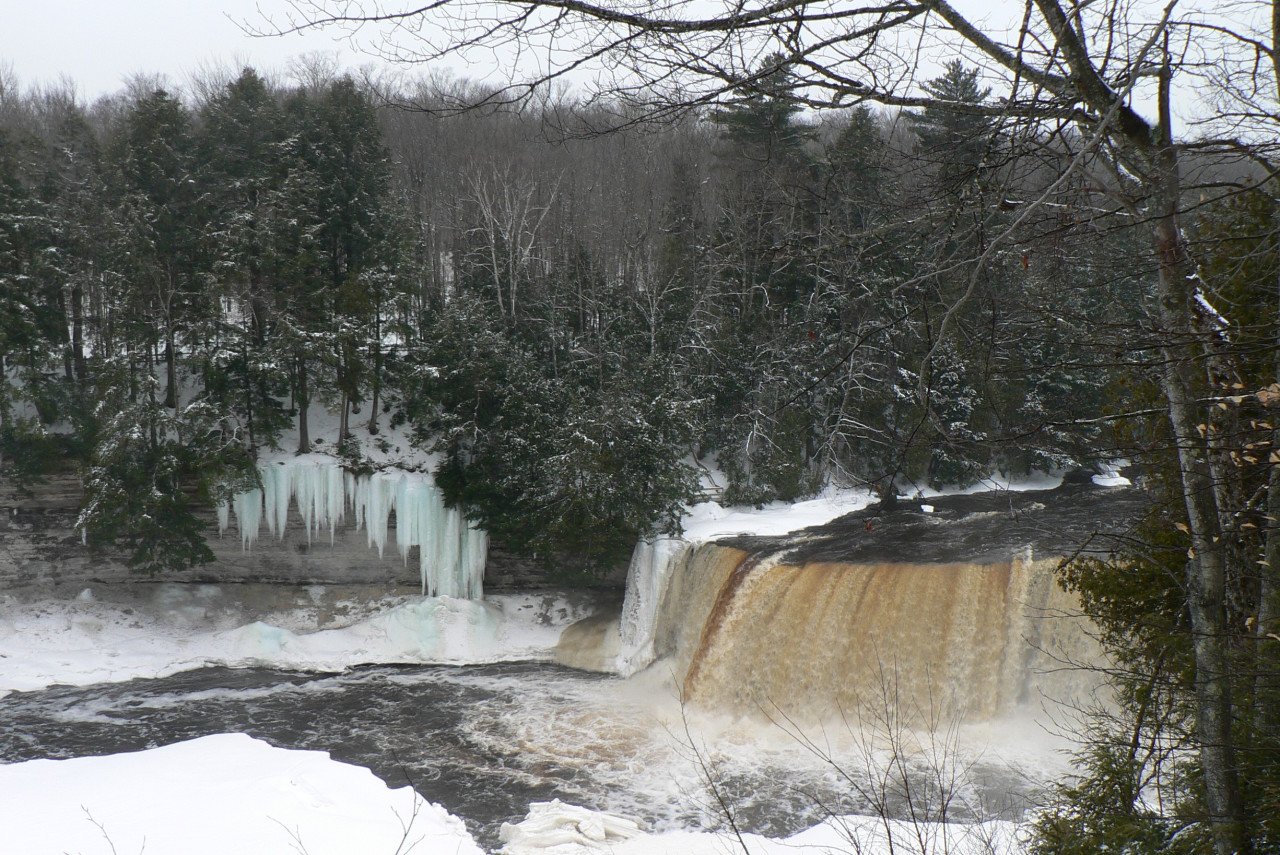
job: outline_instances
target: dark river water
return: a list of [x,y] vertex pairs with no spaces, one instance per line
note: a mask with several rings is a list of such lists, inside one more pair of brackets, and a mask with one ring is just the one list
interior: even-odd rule
[[[710,737],[691,727],[677,704],[654,705],[651,688],[537,662],[464,667],[366,667],[331,676],[264,669],[206,668],[163,678],[11,694],[0,699],[0,760],[11,762],[135,751],[216,733],[243,732],[280,747],[324,750],[338,760],[367,767],[393,787],[407,785],[462,818],[484,848],[496,848],[500,824],[522,820],[531,802],[553,799],[630,816],[654,829],[718,827],[730,811],[738,829],[774,836],[791,835],[833,813],[905,813],[900,793],[872,767],[885,765],[885,752],[864,747],[835,757],[780,733],[785,727],[725,726]],[[937,805],[948,795],[950,819],[1018,816],[1036,782],[1004,763],[965,759],[964,778],[928,796]],[[921,793],[942,776],[927,757],[913,757],[904,764]]]

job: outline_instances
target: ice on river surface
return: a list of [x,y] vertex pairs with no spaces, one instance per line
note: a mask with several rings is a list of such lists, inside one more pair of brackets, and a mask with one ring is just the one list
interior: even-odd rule
[[480,599],[488,543],[487,533],[473,526],[459,510],[445,507],[443,495],[428,473],[391,470],[358,475],[345,471],[337,460],[323,455],[308,455],[258,464],[262,487],[235,496],[228,508],[219,509],[220,531],[228,529],[233,510],[243,546],[248,550],[258,541],[263,520],[269,532],[281,539],[287,529],[290,504],[295,507],[308,541],[326,534],[332,545],[337,525],[344,522],[348,510],[352,511],[356,527],[366,530],[368,545],[384,555],[393,510],[396,516],[396,548],[405,563],[416,546],[423,595]]
[[[79,598],[28,592],[30,597],[12,593],[0,595],[0,698],[12,691],[28,691],[59,683],[78,685],[172,674],[209,665],[245,666],[267,663],[283,668],[333,672],[366,663],[457,664],[550,659],[562,629],[593,610],[589,598],[547,594],[497,594],[481,600],[365,592],[315,586],[299,591],[302,601],[280,601],[281,592],[266,586],[166,584],[86,587]],[[257,608],[245,601],[256,589],[267,601]]]

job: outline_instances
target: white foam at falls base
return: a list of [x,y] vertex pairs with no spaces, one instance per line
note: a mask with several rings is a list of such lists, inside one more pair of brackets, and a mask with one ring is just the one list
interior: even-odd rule
[[[335,673],[362,664],[466,664],[549,660],[562,630],[594,609],[593,600],[534,594],[491,595],[483,600],[417,597],[394,594],[350,599],[338,589],[308,588],[306,602],[279,601],[275,587],[265,586],[255,593],[236,586],[149,583],[140,586],[96,585],[92,594],[69,599],[62,593],[23,592],[0,595],[0,699],[9,692],[39,690],[55,684],[77,685],[163,676],[206,666],[247,667],[261,665]],[[266,593],[266,603],[254,599]]]
[[640,540],[633,551],[628,570],[627,583],[620,626],[621,645],[617,663],[617,672],[623,676],[630,676],[642,670],[654,661],[657,616],[663,593],[672,568],[684,559],[693,544],[678,538],[661,537],[654,540]]
[[[337,524],[343,522],[348,505],[353,509],[357,528],[366,527],[368,545],[383,557],[392,509],[397,512],[396,538],[398,551],[405,563],[413,546],[419,548],[419,569],[423,595],[474,599],[482,596],[482,582],[487,550],[487,533],[473,526],[458,510],[445,508],[443,496],[429,474],[412,472],[379,472],[357,476],[347,473],[334,458],[310,455],[258,464],[262,488],[235,495],[231,504],[244,548],[251,548],[258,538],[263,517],[270,532],[283,539],[287,526],[289,503],[294,500],[309,542],[326,528],[332,545]],[[220,534],[229,526],[229,515],[225,506],[218,511]]]

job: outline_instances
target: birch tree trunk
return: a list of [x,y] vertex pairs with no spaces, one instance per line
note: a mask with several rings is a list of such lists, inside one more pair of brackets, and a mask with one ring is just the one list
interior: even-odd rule
[[1177,224],[1176,208],[1169,207],[1156,223],[1155,238],[1160,258],[1159,300],[1164,339],[1160,349],[1164,367],[1161,384],[1178,456],[1182,496],[1186,509],[1191,538],[1186,565],[1186,591],[1194,651],[1197,736],[1209,819],[1215,830],[1216,851],[1222,855],[1244,851],[1241,833],[1242,810],[1232,733],[1232,696],[1227,631],[1225,554],[1206,439],[1207,424],[1196,417],[1196,375],[1191,304],[1195,279],[1188,261]]

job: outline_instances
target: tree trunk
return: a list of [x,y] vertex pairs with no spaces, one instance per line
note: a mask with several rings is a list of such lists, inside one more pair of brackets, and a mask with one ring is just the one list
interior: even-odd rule
[[167,382],[164,406],[171,409],[177,409],[178,403],[176,361],[176,351],[172,327],[166,329],[165,360],[167,375]]
[[242,340],[242,356],[246,368],[243,378],[243,388],[245,412],[246,438],[246,444],[251,455],[256,455],[256,440],[254,422],[255,421],[253,399],[253,381],[248,368],[250,362],[248,350],[248,343]]
[[379,431],[378,419],[379,415],[381,376],[383,360],[381,312],[381,306],[375,306],[373,348],[373,368],[371,380],[371,411],[368,426],[368,434],[377,435]]
[[84,322],[83,315],[83,288],[77,283],[72,286],[70,307],[72,326],[71,332],[73,365],[75,378],[81,385],[86,381],[88,372],[84,350],[83,333]]
[[1182,495],[1186,508],[1192,543],[1186,566],[1186,586],[1194,652],[1197,735],[1209,820],[1214,831],[1216,851],[1221,855],[1247,851],[1247,844],[1232,735],[1232,694],[1227,632],[1225,556],[1205,434],[1208,426],[1195,413],[1197,371],[1193,361],[1198,351],[1193,286],[1199,281],[1187,256],[1177,218],[1180,190],[1176,153],[1168,146],[1158,153],[1160,160],[1153,207],[1163,214],[1156,220],[1154,237],[1159,260],[1159,302],[1163,332],[1161,355],[1164,367],[1161,383],[1179,459]]
[[298,425],[299,435],[298,454],[305,454],[311,452],[311,445],[308,428],[308,417],[309,399],[307,365],[304,358],[298,355],[297,362],[298,379],[296,400],[298,409]]
[[[1280,463],[1274,462],[1269,472],[1265,549],[1263,563],[1259,568],[1260,585],[1258,614],[1255,628],[1257,679],[1255,696],[1257,700],[1255,724],[1260,733],[1270,733],[1276,722],[1277,714],[1271,702],[1280,692]],[[1273,85],[1277,87],[1276,95],[1280,98],[1280,2],[1273,2],[1271,7],[1272,61]],[[1276,275],[1276,350],[1275,379],[1280,384],[1280,275]],[[1280,418],[1273,418],[1271,454],[1280,453]],[[1280,203],[1273,203],[1273,223],[1280,218]]]
[[[265,348],[267,337],[267,310],[264,300],[255,292],[251,299],[252,325],[252,343],[257,352],[261,353]],[[269,391],[266,378],[263,372],[257,371],[256,376],[258,399],[265,402],[269,400]],[[251,363],[246,349],[246,373]]]
[[340,399],[340,416],[338,440],[338,446],[340,447],[344,445],[349,436],[349,417],[351,406],[351,401],[349,393],[344,389],[341,394]]
[[[1270,469],[1267,489],[1266,532],[1264,558],[1259,570],[1259,602],[1255,630],[1256,651],[1255,662],[1257,677],[1255,688],[1256,708],[1254,724],[1259,733],[1269,733],[1275,725],[1277,713],[1271,702],[1280,692],[1280,586],[1276,583],[1280,571],[1280,462],[1274,462]],[[1276,360],[1275,373],[1276,382],[1280,385],[1280,275],[1276,281],[1277,290]],[[1271,455],[1280,454],[1280,419],[1273,419]],[[1275,21],[1280,28],[1280,16]]]

